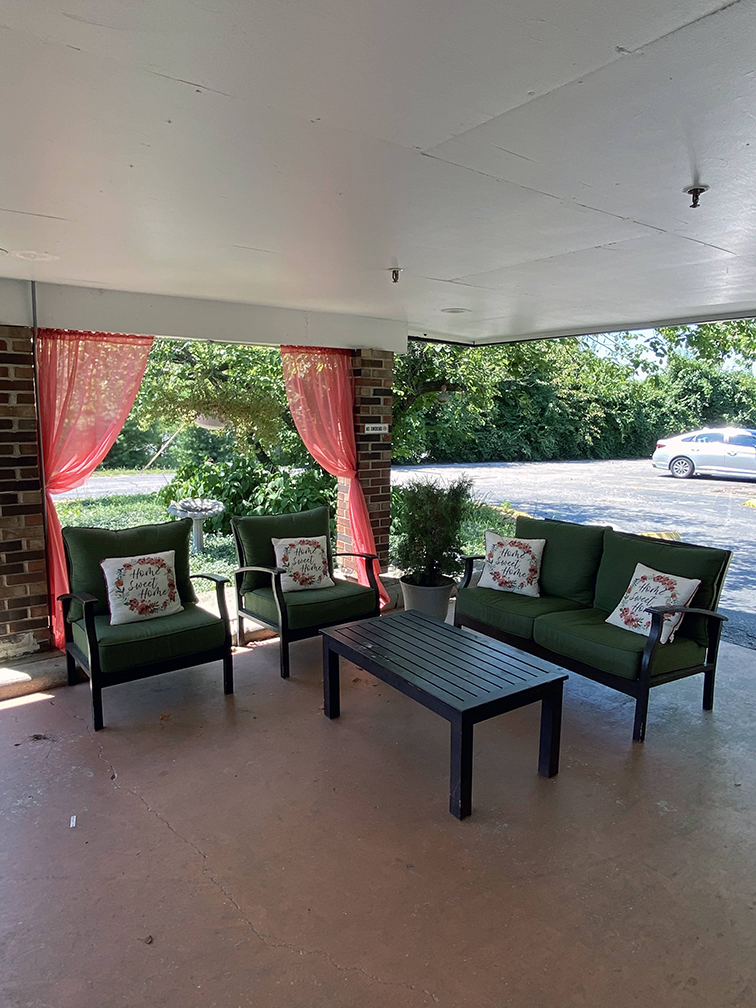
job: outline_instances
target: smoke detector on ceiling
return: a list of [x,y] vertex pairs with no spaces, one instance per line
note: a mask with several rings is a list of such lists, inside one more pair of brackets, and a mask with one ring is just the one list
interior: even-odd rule
[[471,309],[463,307],[448,307],[441,309],[441,313],[459,314],[457,313],[466,313],[471,311]]

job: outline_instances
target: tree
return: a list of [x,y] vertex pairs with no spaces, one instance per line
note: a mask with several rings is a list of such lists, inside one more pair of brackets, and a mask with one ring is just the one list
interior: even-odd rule
[[[186,341],[155,340],[143,381],[129,420],[142,430],[162,429],[165,437],[185,426],[192,432],[180,437],[206,443],[209,435],[194,434],[194,422],[199,415],[219,419],[234,439],[237,451],[270,464],[272,455],[290,461],[302,461],[306,453],[289,414],[278,348]],[[227,434],[216,437],[220,453],[228,439]]]

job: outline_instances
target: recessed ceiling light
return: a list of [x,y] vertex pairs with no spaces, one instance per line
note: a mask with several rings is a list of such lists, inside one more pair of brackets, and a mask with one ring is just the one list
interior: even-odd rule
[[441,312],[455,314],[460,313],[464,313],[472,310],[464,307],[448,307],[441,309]]
[[9,253],[11,257],[29,261],[50,261],[59,260],[59,256],[46,252],[40,252],[32,250],[14,250]]

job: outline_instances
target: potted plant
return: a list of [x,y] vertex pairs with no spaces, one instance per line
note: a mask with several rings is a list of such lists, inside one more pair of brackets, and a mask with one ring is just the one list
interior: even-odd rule
[[444,621],[446,617],[451,592],[455,582],[450,575],[460,572],[462,547],[461,534],[463,520],[473,499],[472,483],[469,479],[461,478],[444,487],[428,479],[415,480],[400,489],[396,519],[397,536],[393,551],[395,564],[405,572],[401,580],[405,609],[415,609]]

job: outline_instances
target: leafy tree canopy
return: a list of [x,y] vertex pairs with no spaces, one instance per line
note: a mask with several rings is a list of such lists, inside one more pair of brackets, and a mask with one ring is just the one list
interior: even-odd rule
[[278,351],[242,346],[186,341],[159,340],[155,342],[134,409],[134,415],[144,429],[159,421],[168,426],[192,423],[199,414],[219,419],[239,435],[254,443],[270,446],[278,441],[286,405]]

